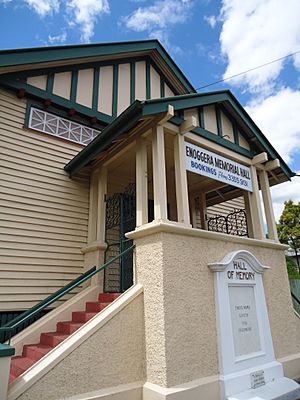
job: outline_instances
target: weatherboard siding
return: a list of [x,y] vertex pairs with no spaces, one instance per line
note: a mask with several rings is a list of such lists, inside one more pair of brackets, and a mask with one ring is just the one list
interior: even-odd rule
[[28,309],[37,302],[66,284],[83,272],[83,256],[80,250],[86,242],[87,234],[89,183],[87,177],[72,181],[63,170],[64,165],[78,153],[83,146],[45,134],[23,128],[25,116],[26,100],[20,100],[12,93],[0,89],[0,159],[0,289],[0,311]]

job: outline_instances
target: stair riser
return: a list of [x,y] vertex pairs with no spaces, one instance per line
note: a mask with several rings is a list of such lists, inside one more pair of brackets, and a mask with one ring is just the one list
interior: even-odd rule
[[86,311],[89,312],[99,312],[103,310],[109,303],[92,302],[88,302],[87,304],[86,302]]
[[72,324],[71,324],[63,323],[65,324],[59,323],[57,325],[57,332],[60,333],[67,334],[69,335],[73,333],[79,329],[83,324],[79,326]]
[[16,377],[20,376],[23,372],[25,372],[26,369],[20,368],[16,366],[12,363],[11,366],[11,374],[12,374]]
[[41,333],[41,337],[40,344],[45,345],[51,347],[55,347],[65,339],[58,338],[60,337],[49,336],[42,334]]
[[78,312],[73,312],[72,315],[72,322],[86,322],[88,321],[96,315],[96,313],[92,313]]
[[120,295],[120,293],[100,293],[98,297],[99,302],[108,303],[113,301],[119,297]]
[[40,351],[36,349],[29,348],[25,346],[24,345],[22,356],[30,358],[36,361],[40,360],[43,356],[47,354],[51,349],[50,349],[47,351],[40,350]]

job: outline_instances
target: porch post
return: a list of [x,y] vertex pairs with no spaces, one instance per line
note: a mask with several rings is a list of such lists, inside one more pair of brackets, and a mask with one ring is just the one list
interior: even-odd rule
[[158,125],[152,129],[152,147],[153,169],[153,179],[154,201],[154,217],[155,221],[165,221],[168,219],[167,210],[167,200],[166,179],[165,156],[164,133],[164,129],[162,125]]
[[107,168],[103,166],[102,166],[99,172],[98,181],[98,202],[97,225],[97,233],[96,240],[103,243],[105,242],[105,231],[106,209],[106,205],[107,183]]
[[246,203],[250,204],[249,205],[250,211],[250,215],[252,222],[253,231],[253,235],[255,239],[263,240],[265,238],[264,234],[262,214],[261,205],[259,194],[259,189],[257,175],[256,167],[252,165],[250,168],[252,179],[253,189],[252,193],[247,191],[244,196],[247,197]]
[[139,138],[136,142],[136,226],[138,227],[148,222],[148,182],[147,159],[147,147],[145,139]]
[[4,399],[3,400],[7,398],[7,392],[9,381],[10,368],[11,362],[11,358],[15,353],[15,348],[12,347],[6,344],[0,344],[0,399]]
[[188,198],[187,175],[185,166],[184,151],[184,136],[180,134],[177,134],[174,139],[174,152],[175,174],[176,197],[177,209],[177,214],[178,222],[183,223],[190,226],[190,222],[189,203]]
[[204,192],[199,192],[199,211],[200,215],[201,229],[206,230],[207,230],[206,211],[206,193]]
[[272,202],[269,183],[268,174],[266,171],[263,170],[259,172],[259,180],[262,192],[265,213],[267,224],[268,231],[268,235],[269,239],[273,240],[278,241],[278,237],[276,224],[275,219]]

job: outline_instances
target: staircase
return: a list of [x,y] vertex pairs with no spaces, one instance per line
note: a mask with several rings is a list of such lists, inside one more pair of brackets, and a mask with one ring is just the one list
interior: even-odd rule
[[11,383],[44,356],[60,343],[100,312],[108,305],[120,296],[120,293],[100,293],[98,297],[98,301],[92,302],[86,302],[86,307],[85,311],[76,311],[72,313],[72,321],[62,321],[58,322],[56,332],[52,332],[42,333],[40,337],[40,342],[36,344],[24,345],[23,347],[22,356],[16,356],[12,357],[11,362],[10,376],[9,383]]

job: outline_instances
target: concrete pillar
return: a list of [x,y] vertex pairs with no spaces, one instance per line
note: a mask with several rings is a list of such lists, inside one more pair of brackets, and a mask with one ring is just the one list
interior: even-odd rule
[[147,147],[145,139],[139,138],[136,143],[136,226],[138,227],[147,223],[148,221],[148,182],[147,159]]
[[261,240],[265,239],[262,214],[260,197],[259,194],[259,189],[257,176],[257,172],[255,166],[250,166],[251,173],[253,186],[253,192],[245,192],[246,202],[249,207],[250,214],[252,222],[253,232],[253,238]]
[[6,400],[7,396],[7,392],[9,381],[11,358],[15,353],[15,349],[12,347],[6,344],[0,344],[0,399]]
[[167,210],[167,201],[166,178],[165,155],[164,134],[164,130],[162,126],[159,125],[152,129],[152,147],[153,169],[153,178],[154,200],[154,217],[155,221],[165,221],[168,219]]
[[263,200],[266,219],[268,232],[268,238],[272,240],[278,241],[278,237],[276,224],[275,219],[272,202],[269,183],[268,175],[266,171],[260,171],[259,173],[259,177],[260,185],[262,193]]
[[188,197],[187,176],[185,164],[184,151],[184,135],[177,134],[174,139],[174,152],[175,174],[176,195],[177,209],[177,214],[178,222],[185,224],[190,226],[190,221],[189,204]]

